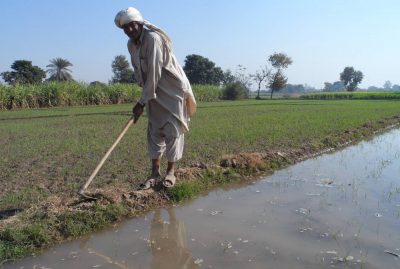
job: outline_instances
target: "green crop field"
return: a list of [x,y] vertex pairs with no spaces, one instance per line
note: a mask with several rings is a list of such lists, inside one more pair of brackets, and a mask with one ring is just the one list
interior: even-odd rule
[[[115,105],[21,110],[0,112],[0,201],[0,211],[15,209],[23,210],[33,206],[51,195],[63,197],[73,196],[81,184],[87,179],[102,157],[115,140],[129,119],[132,105]],[[197,112],[190,125],[190,131],[185,138],[186,142],[183,160],[179,163],[178,167],[187,167],[196,162],[202,162],[208,164],[218,164],[224,155],[248,152],[266,152],[270,150],[282,151],[302,148],[323,149],[335,145],[335,138],[354,129],[364,126],[383,128],[387,119],[400,116],[400,102],[391,100],[247,100],[245,101],[227,101],[200,103]],[[107,186],[121,182],[131,184],[133,190],[148,174],[150,166],[147,151],[146,129],[147,121],[145,115],[129,131],[115,150],[95,179],[91,188]],[[354,132],[354,140],[360,140],[360,133]],[[0,238],[10,238],[8,234],[0,234]],[[7,257],[19,257],[18,253]]]
[[305,94],[299,97],[302,99],[326,100],[340,99],[367,100],[399,100],[400,98],[400,92],[366,92],[361,91],[357,92],[329,92],[315,93]]
[[[108,106],[79,107],[12,111],[0,112],[0,155],[2,159],[0,166],[0,182],[3,186],[0,191],[0,210],[16,206],[4,201],[13,200],[6,198],[22,191],[40,187],[40,191],[46,193],[72,193],[87,178],[121,131],[130,116],[131,105],[112,105]],[[297,148],[306,145],[318,145],[327,137],[358,127],[368,122],[377,122],[381,119],[400,114],[400,103],[395,101],[347,101],[263,100],[261,101],[247,101],[204,103],[199,105],[198,112],[191,121],[190,130],[186,137],[186,145],[184,158],[178,166],[185,167],[196,161],[207,163],[218,163],[223,155],[244,152],[262,152],[270,149]],[[100,185],[112,181],[127,181],[135,185],[146,176],[149,168],[149,161],[147,155],[146,118],[145,116],[129,131],[100,172],[94,183]],[[18,203],[26,203],[22,200],[18,199]]]

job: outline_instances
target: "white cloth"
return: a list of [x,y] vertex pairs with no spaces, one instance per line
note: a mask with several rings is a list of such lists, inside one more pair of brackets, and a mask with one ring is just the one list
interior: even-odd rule
[[140,22],[142,23],[144,21],[143,17],[140,12],[136,9],[132,7],[129,7],[129,8],[122,10],[119,12],[117,14],[114,21],[117,27],[122,28],[123,28],[124,25],[129,23],[133,21]]
[[184,146],[184,134],[179,132],[174,125],[168,122],[161,128],[154,128],[150,123],[148,126],[147,139],[148,137],[148,150],[150,159],[161,159],[161,158],[165,152],[168,162],[176,162],[182,158]]
[[[165,121],[168,121],[170,114],[179,121],[181,131],[185,132],[189,130],[188,125],[190,118],[196,110],[196,102],[189,82],[181,66],[180,66],[173,53],[165,47],[162,37],[157,33],[144,27],[138,45],[132,40],[128,40],[128,47],[131,57],[131,61],[134,68],[136,78],[143,89],[139,102],[146,105],[150,124],[160,120],[159,115],[165,115]],[[157,125],[161,127],[167,122],[160,122]],[[168,113],[161,113],[157,110],[163,110]]]
[[141,13],[136,9],[132,7],[128,8],[120,11],[116,16],[114,21],[117,27],[121,28],[125,25],[133,21],[138,22],[144,25],[149,29],[159,34],[163,40],[164,41],[164,45],[166,46],[168,50],[172,50],[172,44],[171,40],[167,34],[161,29],[156,26],[145,20],[144,19]]

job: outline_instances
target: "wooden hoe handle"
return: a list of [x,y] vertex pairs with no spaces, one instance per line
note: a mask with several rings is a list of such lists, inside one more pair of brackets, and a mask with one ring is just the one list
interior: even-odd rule
[[85,183],[80,189],[78,193],[81,194],[83,194],[90,184],[101,168],[109,156],[125,134],[133,123],[134,123],[134,119],[132,118],[131,118],[117,139],[104,156],[92,173],[89,178]]

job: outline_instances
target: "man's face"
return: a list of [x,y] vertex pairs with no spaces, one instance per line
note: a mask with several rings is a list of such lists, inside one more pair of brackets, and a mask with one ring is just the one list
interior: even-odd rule
[[136,41],[139,39],[143,28],[143,25],[137,22],[131,22],[122,26],[125,33],[128,37]]

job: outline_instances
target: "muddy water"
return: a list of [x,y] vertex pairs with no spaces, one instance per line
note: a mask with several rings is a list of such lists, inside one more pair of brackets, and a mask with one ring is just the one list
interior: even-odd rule
[[318,157],[293,166],[251,184],[227,190],[218,190],[182,206],[153,212],[144,217],[127,221],[108,231],[101,232],[83,240],[61,245],[37,257],[31,257],[13,264],[6,264],[3,268],[172,268],[327,268],[400,268],[400,259],[393,254],[400,253],[400,130],[394,130],[373,139],[345,149],[339,152]]

